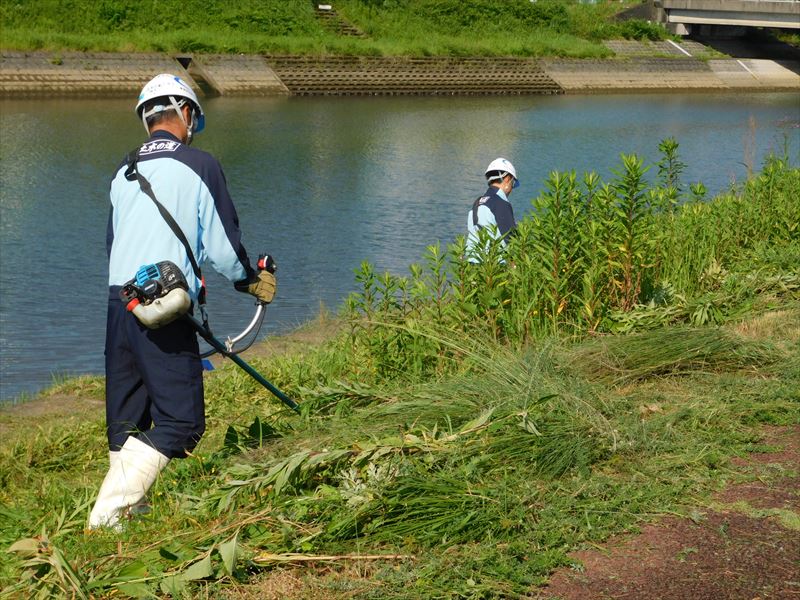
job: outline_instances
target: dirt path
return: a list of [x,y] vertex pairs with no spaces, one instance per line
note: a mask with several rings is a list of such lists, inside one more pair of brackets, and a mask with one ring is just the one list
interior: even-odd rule
[[800,426],[767,429],[764,442],[779,449],[774,452],[752,455],[745,460],[736,460],[735,465],[758,474],[769,471],[779,476],[772,481],[762,478],[750,483],[732,486],[717,494],[709,507],[698,510],[698,518],[694,520],[669,517],[644,527],[638,536],[613,540],[606,545],[606,549],[577,552],[571,556],[584,567],[580,570],[565,568],[554,574],[548,587],[533,595],[540,600],[799,600],[800,594]]
[[[102,399],[94,398],[87,394],[45,393],[39,397],[11,406],[0,405],[0,441],[14,432],[25,431],[33,423],[38,425],[67,418],[100,418],[104,415],[105,405]],[[269,337],[259,342],[241,355],[247,362],[255,358],[265,359],[310,350],[333,338],[344,329],[346,323],[323,312],[317,318],[288,333]],[[210,360],[215,367],[221,366],[227,360],[216,353]]]
[[78,419],[91,418],[104,414],[104,404],[102,400],[81,396],[62,394],[53,394],[44,398],[40,398],[12,406],[0,407],[0,440],[6,441],[12,433],[24,433],[30,430],[31,426],[37,426],[49,422],[54,422],[60,419]]

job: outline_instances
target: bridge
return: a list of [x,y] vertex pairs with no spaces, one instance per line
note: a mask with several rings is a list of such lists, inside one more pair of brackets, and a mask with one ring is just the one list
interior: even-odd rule
[[691,32],[692,26],[710,25],[800,29],[800,0],[654,0],[655,20],[666,24],[669,29],[676,34],[685,35]]

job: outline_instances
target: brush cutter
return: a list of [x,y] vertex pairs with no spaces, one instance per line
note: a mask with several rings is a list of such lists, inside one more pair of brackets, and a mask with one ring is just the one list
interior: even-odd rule
[[[237,354],[250,347],[255,340],[261,327],[265,315],[266,303],[258,301],[255,315],[246,328],[238,336],[228,338],[224,344],[214,336],[205,317],[204,309],[201,305],[202,321],[197,319],[188,312],[191,307],[186,280],[179,268],[170,261],[164,261],[141,267],[134,278],[123,286],[120,295],[129,310],[148,328],[156,329],[180,317],[187,319],[200,336],[211,346],[212,350],[200,354],[203,360],[217,352],[230,359],[291,409],[299,414],[299,406],[241,358]],[[277,266],[270,255],[261,255],[258,261],[258,268],[274,273]],[[243,347],[235,349],[236,344],[251,334],[250,341]]]

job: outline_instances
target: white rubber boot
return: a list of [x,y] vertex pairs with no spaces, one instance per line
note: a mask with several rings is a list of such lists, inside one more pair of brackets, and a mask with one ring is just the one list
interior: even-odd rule
[[115,457],[110,453],[110,468],[102,484],[94,507],[89,518],[89,528],[109,527],[117,530],[121,529],[120,517],[127,508],[140,502],[154,482],[160,472],[169,463],[169,458],[159,452],[152,447],[136,438],[130,436]]

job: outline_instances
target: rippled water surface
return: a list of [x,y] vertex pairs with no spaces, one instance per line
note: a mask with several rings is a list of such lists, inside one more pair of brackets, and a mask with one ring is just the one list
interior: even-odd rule
[[[747,165],[758,165],[769,150],[782,152],[785,145],[796,162],[800,143],[800,97],[796,94],[673,94],[669,95],[486,98],[395,98],[215,99],[204,102],[208,126],[195,143],[221,160],[240,216],[246,246],[252,255],[267,250],[279,260],[279,297],[269,309],[265,333],[283,332],[318,314],[321,302],[334,309],[354,287],[353,270],[366,258],[380,268],[402,273],[434,241],[450,242],[463,231],[471,201],[484,190],[482,170],[497,155],[507,156],[516,166],[523,185],[511,196],[518,218],[527,211],[550,170],[594,170],[608,178],[621,152],[642,154],[650,163],[658,160],[657,143],[668,135],[678,139],[687,183],[700,180],[714,193],[745,177]],[[0,402],[38,391],[61,375],[102,372],[106,285],[105,234],[110,176],[123,156],[143,139],[144,131],[132,113],[133,101],[119,100],[0,101]],[[209,313],[219,336],[240,330],[253,314],[251,301],[209,270]]]

